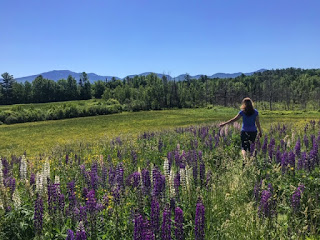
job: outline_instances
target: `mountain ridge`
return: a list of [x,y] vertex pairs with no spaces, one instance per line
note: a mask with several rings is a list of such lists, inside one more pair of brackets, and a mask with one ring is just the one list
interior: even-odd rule
[[[18,82],[25,82],[27,81],[32,82],[37,76],[42,75],[43,77],[44,78],[52,80],[57,81],[61,79],[66,79],[70,75],[76,79],[77,81],[80,79],[81,73],[74,72],[69,70],[54,70],[46,72],[14,79]],[[129,75],[124,78],[120,78],[115,76],[104,76],[93,73],[87,73],[89,79],[91,83],[96,81],[101,80],[105,81],[106,79],[109,81],[114,77],[119,80],[120,80],[124,79],[128,77],[132,78],[135,76],[146,76],[152,73],[153,72],[143,72],[145,73],[135,74]],[[262,72],[268,70],[266,69],[260,69],[258,70],[253,72],[245,73],[240,72],[236,73],[216,73],[210,76],[207,77],[209,78],[234,78],[239,76],[243,74],[246,75],[252,75],[257,72]],[[185,80],[187,74],[181,74],[176,77],[172,77],[169,75],[162,74],[158,73],[155,73],[158,77],[163,78],[161,77],[166,76],[168,80],[182,81]],[[204,74],[197,74],[199,75],[190,76],[191,79],[199,79]]]

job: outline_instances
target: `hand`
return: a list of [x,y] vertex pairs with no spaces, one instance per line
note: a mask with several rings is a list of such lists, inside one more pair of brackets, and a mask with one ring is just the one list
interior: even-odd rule
[[219,126],[219,128],[221,128],[226,125],[225,123],[221,123]]
[[259,131],[258,135],[261,139],[262,135],[262,133],[263,132]]

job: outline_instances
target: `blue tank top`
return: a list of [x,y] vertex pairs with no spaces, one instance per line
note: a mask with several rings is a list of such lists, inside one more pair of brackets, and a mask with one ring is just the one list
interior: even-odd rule
[[256,124],[255,126],[256,117],[258,116],[258,112],[255,108],[255,112],[250,116],[248,116],[241,110],[239,113],[239,115],[242,116],[243,121],[242,126],[241,132],[242,131],[246,131],[250,132],[257,131]]

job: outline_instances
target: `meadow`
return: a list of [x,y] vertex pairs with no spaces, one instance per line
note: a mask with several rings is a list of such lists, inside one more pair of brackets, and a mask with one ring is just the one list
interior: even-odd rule
[[219,130],[218,123],[236,115],[237,109],[217,107],[213,108],[185,109],[127,113],[91,117],[0,126],[4,147],[1,143],[0,186],[1,191],[0,214],[0,239],[237,239],[318,239],[320,234],[318,227],[320,223],[319,193],[320,188],[318,147],[320,143],[320,131],[319,116],[318,112],[260,112],[264,135],[251,145],[250,157],[243,163],[240,153],[240,123]]

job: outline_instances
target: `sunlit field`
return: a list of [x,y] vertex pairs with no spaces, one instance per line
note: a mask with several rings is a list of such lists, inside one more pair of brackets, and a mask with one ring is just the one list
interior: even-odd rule
[[243,162],[240,152],[240,123],[219,129],[218,123],[234,116],[239,110],[230,108],[213,108],[124,113],[111,115],[0,126],[2,136],[0,174],[0,239],[85,239],[134,239],[291,239],[319,237],[320,211],[319,207],[320,193],[318,146],[320,142],[318,112],[260,112],[264,135],[253,144],[248,158]]

